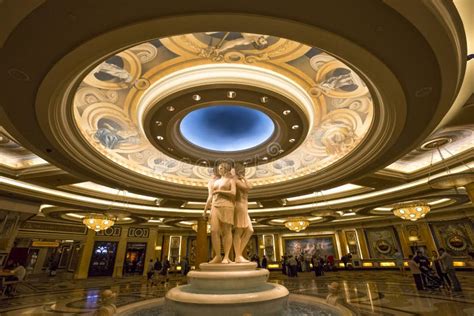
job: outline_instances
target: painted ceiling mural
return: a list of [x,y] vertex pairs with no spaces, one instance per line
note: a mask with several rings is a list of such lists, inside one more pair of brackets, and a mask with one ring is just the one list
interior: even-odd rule
[[4,128],[0,126],[0,166],[5,166],[14,169],[22,169],[34,166],[43,165],[47,164],[47,162],[39,157],[35,155],[20,145],[12,138]]
[[332,164],[352,151],[363,139],[370,127],[373,119],[373,105],[369,91],[359,76],[339,60],[317,49],[289,40],[272,36],[237,32],[207,32],[182,35],[155,40],[135,46],[119,53],[100,64],[84,78],[76,93],[73,106],[75,121],[83,136],[94,149],[114,162],[135,172],[164,181],[206,187],[210,172],[208,167],[192,165],[172,158],[161,152],[151,144],[141,129],[142,123],[137,120],[137,105],[139,97],[154,82],[173,72],[197,65],[223,63],[244,64],[271,70],[289,77],[304,88],[313,101],[314,113],[318,113],[306,139],[297,149],[286,156],[269,163],[247,168],[247,176],[254,185],[265,185],[313,173]]

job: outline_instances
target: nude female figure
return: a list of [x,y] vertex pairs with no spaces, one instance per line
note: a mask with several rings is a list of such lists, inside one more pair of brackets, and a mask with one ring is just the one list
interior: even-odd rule
[[[203,216],[205,217],[209,208],[211,208],[209,220],[211,227],[211,240],[215,256],[209,263],[230,263],[229,255],[232,244],[232,226],[234,223],[234,214],[236,190],[236,184],[231,172],[231,165],[228,163],[220,163],[217,169],[218,173],[218,177],[209,181],[208,188],[208,198],[204,210]],[[221,236],[224,249],[224,258],[220,256],[221,244]]]
[[242,253],[254,231],[248,212],[248,193],[251,188],[251,184],[246,181],[245,174],[245,167],[240,164],[236,164],[235,169],[235,175],[234,177],[237,190],[234,217],[234,230],[233,241],[235,256],[235,263],[244,263],[250,261],[243,257]]

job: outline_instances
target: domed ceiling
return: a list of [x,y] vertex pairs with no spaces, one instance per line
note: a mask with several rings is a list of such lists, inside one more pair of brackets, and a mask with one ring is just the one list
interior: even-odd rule
[[142,175],[159,180],[205,188],[217,157],[232,158],[248,164],[247,176],[255,187],[296,178],[320,171],[351,153],[364,139],[374,119],[374,108],[369,90],[359,76],[343,62],[317,48],[286,39],[267,35],[233,32],[207,32],[187,34],[153,40],[119,52],[100,64],[85,77],[77,89],[73,103],[75,126],[82,136],[95,151],[112,162]]

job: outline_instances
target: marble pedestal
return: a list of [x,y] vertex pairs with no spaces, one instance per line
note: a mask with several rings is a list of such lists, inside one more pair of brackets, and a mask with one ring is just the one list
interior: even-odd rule
[[205,263],[200,265],[200,271],[190,271],[187,276],[189,284],[171,289],[166,295],[166,305],[168,310],[175,315],[224,315],[228,316],[235,315],[278,315],[282,313],[286,306],[289,293],[287,289],[280,285],[266,282],[269,276],[269,271],[265,269],[256,269],[256,263],[213,264]]

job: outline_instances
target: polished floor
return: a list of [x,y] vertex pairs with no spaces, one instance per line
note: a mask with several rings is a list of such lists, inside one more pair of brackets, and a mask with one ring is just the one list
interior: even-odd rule
[[[291,293],[315,296],[324,298],[327,294],[327,285],[332,282],[338,282],[341,287],[341,295],[343,303],[358,315],[441,315],[445,316],[458,315],[474,315],[474,272],[459,272],[458,276],[463,286],[463,292],[453,293],[446,290],[416,291],[411,275],[403,278],[397,271],[342,271],[326,273],[324,276],[315,278],[314,273],[301,273],[295,278],[289,278],[276,271],[271,273],[270,281],[279,283],[287,287]],[[71,280],[69,275],[59,275],[55,277],[33,277],[19,286],[16,298],[0,298],[0,315],[92,315],[98,306],[100,292],[106,289],[111,289],[118,294],[115,305],[122,306],[136,301],[165,296],[167,289],[186,282],[180,275],[171,275],[169,283],[155,287],[148,287],[144,279],[140,277],[129,277],[115,280],[111,278],[94,278],[86,280]]]

